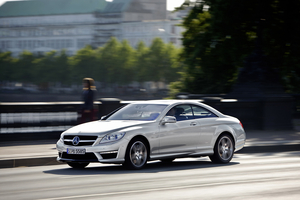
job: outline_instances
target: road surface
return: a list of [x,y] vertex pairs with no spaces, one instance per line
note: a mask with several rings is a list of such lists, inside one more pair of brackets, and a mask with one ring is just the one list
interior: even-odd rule
[[109,200],[114,199],[122,200],[145,199],[229,199],[295,199],[300,200],[300,152],[288,152],[284,153],[248,154],[236,154],[230,164],[224,165],[220,165],[212,164],[208,158],[197,158],[177,159],[171,164],[163,164],[157,161],[149,163],[145,169],[138,171],[132,171],[123,169],[120,165],[91,164],[85,170],[77,170],[69,168],[68,165],[59,165],[32,167],[24,167],[0,169],[0,199],[6,200],[33,199],[53,200],[56,199],[82,199],[86,200],[99,199]]

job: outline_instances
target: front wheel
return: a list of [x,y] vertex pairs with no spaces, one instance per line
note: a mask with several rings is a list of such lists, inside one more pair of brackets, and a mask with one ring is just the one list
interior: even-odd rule
[[144,167],[146,165],[148,157],[148,152],[146,144],[144,140],[140,138],[138,138],[131,141],[128,146],[127,149],[126,153],[124,166],[130,169],[140,169]]
[[228,134],[222,134],[217,140],[214,147],[214,153],[211,157],[210,155],[209,157],[212,162],[222,164],[230,162],[233,156],[234,152],[233,140],[231,136]]
[[89,165],[89,163],[82,163],[68,162],[67,164],[71,167],[75,169],[82,169]]

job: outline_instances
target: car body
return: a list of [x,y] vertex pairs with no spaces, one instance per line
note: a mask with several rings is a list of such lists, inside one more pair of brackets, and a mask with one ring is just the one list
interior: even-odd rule
[[228,163],[232,158],[234,152],[243,148],[246,140],[246,134],[240,121],[233,117],[225,115],[215,109],[196,100],[152,100],[146,101],[134,102],[100,119],[102,120],[85,123],[71,128],[62,133],[61,137],[57,143],[57,149],[59,153],[57,160],[60,162],[67,162],[71,167],[78,168],[82,168],[86,166],[91,162],[112,163],[117,163],[122,164],[132,169],[141,169],[149,160],[160,160],[164,162],[170,162],[176,158],[187,157],[192,157],[209,156],[212,161],[216,163]]

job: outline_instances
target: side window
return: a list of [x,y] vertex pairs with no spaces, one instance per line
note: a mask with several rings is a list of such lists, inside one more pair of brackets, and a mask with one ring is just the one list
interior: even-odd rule
[[190,105],[180,105],[176,106],[169,110],[169,112],[165,115],[169,116],[173,116],[175,117],[177,121],[181,121],[185,120],[194,119],[192,110]]
[[192,105],[192,109],[193,109],[194,116],[196,119],[200,118],[205,118],[216,117],[218,116],[208,110],[199,106]]

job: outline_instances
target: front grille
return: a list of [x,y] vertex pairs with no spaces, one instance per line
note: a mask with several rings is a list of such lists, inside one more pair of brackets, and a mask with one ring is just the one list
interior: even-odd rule
[[73,159],[79,161],[95,161],[97,162],[98,160],[94,153],[87,153],[82,155],[78,154],[80,155],[76,154],[68,154],[65,152],[63,152],[63,153],[59,155],[62,158],[69,159]]
[[[99,137],[95,136],[78,135],[65,135],[64,138],[64,143],[65,145],[76,146],[92,146],[97,139]],[[78,136],[79,138],[80,139],[78,144],[77,145],[73,145],[73,141],[72,143],[74,137],[75,137]]]
[[92,136],[78,135],[66,135],[65,134],[64,139],[71,139],[71,140],[76,136],[80,137],[81,140],[96,140],[97,138],[97,136]]
[[[84,142],[80,141],[78,145],[75,146],[89,146],[93,145],[94,142]],[[76,145],[72,145],[74,144],[70,141],[64,141],[65,146],[66,145],[74,146]]]

